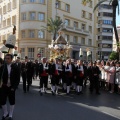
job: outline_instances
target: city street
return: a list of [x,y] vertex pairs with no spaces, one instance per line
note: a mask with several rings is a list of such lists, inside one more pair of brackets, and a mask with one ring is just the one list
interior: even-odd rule
[[[94,93],[91,95],[89,92],[88,85],[87,87],[84,91],[84,94],[77,96],[79,95],[72,94],[68,96],[67,97],[64,93],[54,96],[52,96],[50,90],[48,90],[48,93],[43,95],[44,96],[40,96],[38,87],[39,83],[38,79],[37,81],[33,81],[33,85],[32,85],[29,93],[23,93],[22,86],[22,82],[20,85],[16,93],[16,104],[15,108],[14,115],[13,119],[16,120],[93,120],[91,119],[98,120],[119,120],[120,118],[120,95],[116,94],[111,94],[107,92],[103,91],[101,91],[101,95],[97,95]],[[2,116],[2,112],[0,108],[0,117]]]

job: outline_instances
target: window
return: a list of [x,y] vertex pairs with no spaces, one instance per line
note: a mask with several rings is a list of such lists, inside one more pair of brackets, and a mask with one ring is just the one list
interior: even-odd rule
[[11,3],[8,3],[8,11],[12,10],[11,9]]
[[26,20],[26,13],[22,13],[21,18],[21,20]]
[[74,28],[78,28],[78,22],[75,22],[74,20]]
[[21,59],[24,59],[25,55],[25,48],[22,48],[20,49],[21,53]]
[[44,31],[38,31],[38,38],[44,38],[45,36],[45,35]]
[[112,33],[113,31],[113,29],[109,28],[103,28],[102,30],[103,32]]
[[86,12],[82,10],[82,17],[85,18],[86,16]]
[[88,45],[91,46],[92,44],[92,40],[90,39],[88,39]]
[[92,32],[92,26],[89,26],[89,32],[93,33]]
[[38,1],[42,4],[45,4],[45,0],[40,0]]
[[6,12],[6,6],[3,6],[3,14],[7,13]]
[[30,0],[30,2],[35,2],[35,0]]
[[114,15],[111,13],[105,12],[104,11],[103,16],[112,17]]
[[65,7],[65,11],[70,12],[70,5],[66,4]]
[[30,30],[29,32],[29,36],[30,38],[34,38],[35,36],[35,31],[34,30]]
[[16,16],[12,16],[12,24],[16,24]]
[[7,26],[10,26],[11,24],[11,19],[9,17],[7,20]]
[[39,53],[41,58],[44,57],[44,48],[38,48],[38,53]]
[[38,20],[43,21],[45,20],[45,14],[43,13],[38,13]]
[[108,9],[112,9],[112,5],[103,4],[99,6],[100,10],[101,8]]
[[58,0],[56,0],[56,4],[55,2],[56,8],[59,8],[60,10],[61,6],[61,2]]
[[103,24],[105,24],[112,25],[112,21],[110,20],[103,20]]
[[85,45],[85,38],[81,38],[81,44],[84,45]]
[[25,38],[25,31],[21,31],[21,38]]
[[65,19],[65,25],[68,26],[70,25],[70,20],[69,19]]
[[89,7],[92,7],[92,1],[89,2]]
[[35,20],[35,12],[30,12],[30,20]]
[[13,3],[12,8],[16,8],[16,0],[13,0],[12,3],[12,5]]
[[28,58],[33,60],[34,58],[34,48],[28,48]]
[[85,30],[86,26],[85,24],[82,24],[82,30]]
[[93,14],[89,13],[89,19],[92,20],[92,15]]
[[114,38],[111,36],[102,36],[102,39],[105,40],[112,40]]
[[6,27],[6,20],[4,20],[3,23],[3,27]]
[[77,43],[78,42],[78,38],[79,37],[75,36],[73,38],[73,43]]
[[65,40],[68,41],[69,41],[69,35],[66,34],[65,36]]

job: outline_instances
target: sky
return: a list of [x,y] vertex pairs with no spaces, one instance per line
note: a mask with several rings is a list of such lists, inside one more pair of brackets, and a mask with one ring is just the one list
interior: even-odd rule
[[[120,25],[120,14],[118,15],[118,8],[117,11],[116,11],[117,13],[116,13],[116,25],[118,26],[118,25]],[[120,5],[120,1],[119,1],[119,5]],[[120,12],[119,13],[120,13]]]

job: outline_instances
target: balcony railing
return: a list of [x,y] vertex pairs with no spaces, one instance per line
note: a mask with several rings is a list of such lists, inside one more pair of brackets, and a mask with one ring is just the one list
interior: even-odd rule
[[62,30],[67,30],[65,31],[73,32],[84,35],[89,36],[90,35],[89,31],[81,29],[74,27],[64,25],[63,27],[62,25]]

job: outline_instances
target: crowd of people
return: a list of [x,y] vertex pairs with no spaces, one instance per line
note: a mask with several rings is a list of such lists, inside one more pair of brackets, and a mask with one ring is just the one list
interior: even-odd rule
[[[62,87],[62,91],[68,95],[69,95],[71,91],[76,91],[74,92],[78,95],[83,94],[83,87],[85,87],[89,80],[89,85],[90,93],[92,94],[95,88],[95,90],[96,94],[100,95],[100,89],[102,89],[110,92],[111,93],[118,92],[116,93],[120,94],[120,62],[118,61],[111,61],[109,60],[105,62],[104,60],[100,61],[100,60],[92,62],[93,61],[87,62],[80,60],[68,59],[63,61],[63,60],[57,58],[53,60],[53,59],[49,60],[45,57],[42,58],[41,61],[35,60],[34,62],[29,60],[29,59],[26,55],[25,60],[21,61],[19,57],[14,61],[12,61],[13,57],[11,54],[6,54],[4,62],[1,58],[0,61],[0,103],[2,106],[4,113],[2,120],[3,120],[7,117],[9,117],[9,120],[11,120],[14,108],[15,102],[15,92],[20,82],[20,78],[22,77],[23,85],[23,89],[24,93],[29,92],[32,81],[38,78],[39,78],[40,82],[39,87],[41,96],[45,93],[47,93],[48,85],[48,80],[50,81],[51,89],[51,95],[56,95],[60,93],[59,88]],[[7,96],[9,99],[10,107],[10,111],[8,115],[8,113],[6,104]]]

